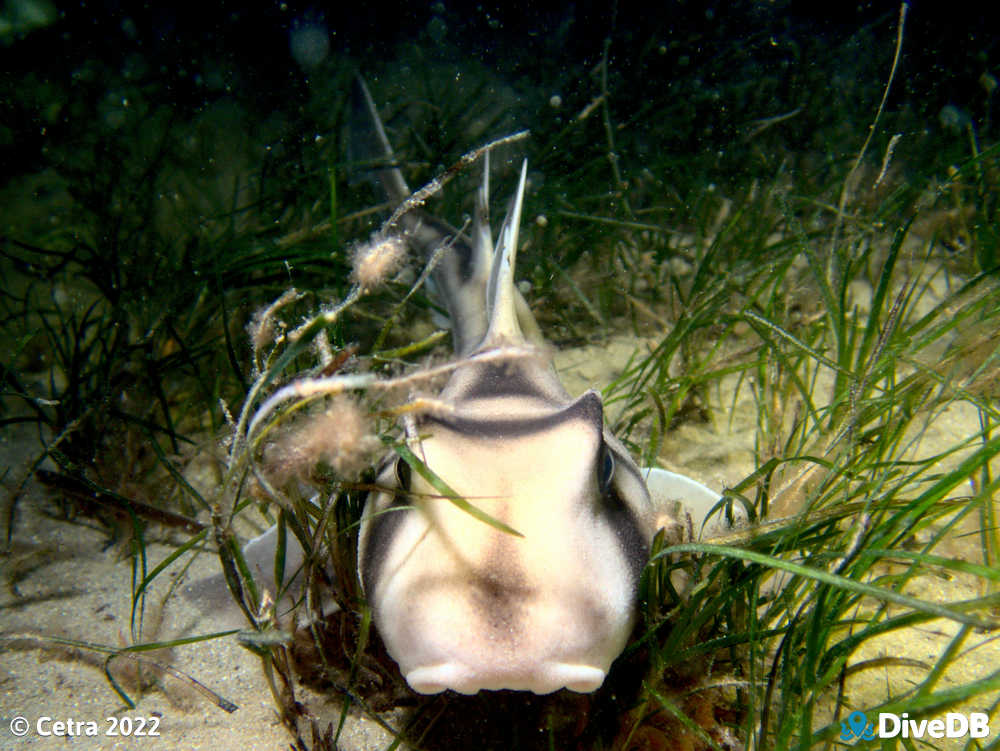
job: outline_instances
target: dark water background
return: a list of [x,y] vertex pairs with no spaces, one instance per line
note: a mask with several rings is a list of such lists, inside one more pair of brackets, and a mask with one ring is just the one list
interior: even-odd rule
[[[670,129],[645,148],[690,155],[730,146],[744,123],[804,108],[779,134],[784,148],[805,149],[819,145],[846,153],[857,148],[854,137],[838,144],[836,125],[852,134],[872,113],[884,85],[892,55],[899,5],[892,2],[697,2],[455,3],[240,4],[228,2],[173,6],[108,2],[71,4],[57,10],[46,3],[26,0],[4,5],[9,28],[0,40],[2,119],[0,159],[3,180],[47,165],[50,148],[78,139],[83,131],[101,126],[111,99],[139,95],[171,108],[178,118],[187,118],[222,97],[240,102],[248,119],[285,118],[284,138],[305,127],[303,109],[334,71],[353,66],[372,74],[390,74],[406,48],[417,48],[424,60],[485,65],[521,92],[558,91],[569,108],[592,96],[587,76],[601,58],[605,39],[611,39],[610,62],[615,109],[621,122],[635,116],[670,122]],[[998,70],[996,13],[987,2],[912,2],[907,24],[904,54],[889,104],[890,113],[905,118],[906,135],[900,149],[934,151],[941,131],[940,110],[948,104],[992,130],[980,76]]]

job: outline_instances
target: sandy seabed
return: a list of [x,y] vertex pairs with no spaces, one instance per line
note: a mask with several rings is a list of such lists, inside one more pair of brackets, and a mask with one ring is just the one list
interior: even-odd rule
[[[103,676],[105,654],[35,641],[28,637],[58,637],[118,648],[130,643],[132,570],[119,545],[109,545],[108,532],[82,520],[69,524],[41,513],[52,506],[41,487],[31,487],[19,504],[12,551],[6,556],[0,602],[0,634],[26,637],[9,643],[0,653],[0,747],[7,749],[288,749],[293,739],[279,720],[258,659],[231,636],[174,648],[169,654],[147,654],[144,658],[166,664],[188,675],[239,708],[229,714],[184,681],[144,667],[143,675],[157,679],[156,689],[139,691],[134,664],[117,657],[113,670],[138,705],[130,710]],[[750,397],[733,401],[730,393],[719,402],[736,405],[728,425],[685,426],[663,447],[669,468],[686,472],[716,489],[737,482],[753,469],[752,442],[754,419]],[[905,641],[895,632],[884,642],[869,642],[853,661],[891,656],[912,658],[914,667],[864,673],[848,685],[851,706],[876,706],[887,694],[915,684],[925,672],[918,664],[933,665],[958,628],[956,624],[936,620],[914,630]],[[176,563],[155,581],[147,601],[143,641],[163,641],[217,632],[239,625],[231,608],[206,613],[175,591],[162,609],[159,604],[181,569]],[[558,353],[557,364],[571,393],[578,393],[590,385],[608,383],[618,374],[616,370],[643,341],[621,336],[601,345]],[[966,645],[963,656],[941,677],[941,689],[987,676],[1000,664],[1000,646],[987,635],[974,635]],[[914,581],[909,593],[950,602],[980,596],[974,581],[927,576]],[[340,737],[340,749],[386,749],[393,738],[372,720],[354,714]],[[977,429],[974,411],[966,416],[958,405],[945,412],[923,439],[948,446]],[[33,439],[6,430],[0,450],[11,468],[21,468],[35,449]],[[339,715],[336,701],[303,691],[300,697],[325,726]],[[206,553],[191,564],[178,588],[218,572],[218,560]],[[153,542],[146,548],[150,569],[173,551],[172,546]],[[963,543],[975,552],[979,538],[970,534],[948,553],[961,556]],[[940,742],[937,748],[962,748],[963,743]],[[17,736],[19,718],[26,720],[27,732]],[[141,728],[158,735],[134,735]]]
[[[131,644],[132,568],[120,544],[111,544],[107,531],[83,518],[68,524],[42,512],[55,510],[44,489],[32,484],[18,503],[12,550],[0,560],[0,636],[8,642],[0,647],[0,749],[204,749],[214,751],[238,749],[289,749],[293,738],[279,720],[258,657],[238,644],[234,635],[141,655],[144,661],[164,664],[191,677],[238,708],[229,714],[184,680],[122,657],[112,661],[111,670],[137,706],[129,709],[103,674],[107,653],[55,644],[51,637],[116,648]],[[208,552],[197,556],[162,608],[163,597],[174,583],[188,555],[163,572],[149,589],[142,642],[166,641],[219,632],[242,626],[238,610],[228,605],[208,614],[179,592],[185,585],[218,573],[218,558]],[[378,725],[362,717],[351,717],[341,736],[342,749],[385,748],[391,737]],[[13,470],[37,449],[30,437],[23,437],[8,429],[0,437],[0,450]],[[303,699],[336,723],[337,705],[303,690]],[[146,547],[150,570],[176,548],[152,541]],[[156,682],[153,689],[139,690],[139,680]]]

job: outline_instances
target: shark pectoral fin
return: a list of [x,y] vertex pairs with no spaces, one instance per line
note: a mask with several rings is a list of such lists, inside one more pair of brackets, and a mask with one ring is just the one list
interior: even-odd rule
[[[223,573],[216,573],[198,580],[184,588],[185,598],[194,603],[199,610],[220,626],[237,627],[246,624],[246,619],[230,592]],[[278,544],[277,526],[272,526],[262,534],[248,541],[243,547],[243,555],[260,592],[269,591],[271,598],[275,597],[278,589],[274,574],[274,561]],[[304,552],[301,545],[294,535],[289,534],[286,541],[284,570],[283,595],[278,603],[278,613],[282,615],[292,610],[302,596],[302,569],[304,561]],[[323,614],[334,612],[338,607],[331,600],[329,605],[324,603]]]
[[724,508],[715,509],[723,498],[720,494],[687,476],[657,468],[642,468],[643,473],[657,517],[676,519],[680,516],[682,523],[684,514],[690,517],[692,529],[695,539],[708,538],[726,533],[747,523],[747,512],[738,504],[734,504],[732,510],[733,524],[728,523]]

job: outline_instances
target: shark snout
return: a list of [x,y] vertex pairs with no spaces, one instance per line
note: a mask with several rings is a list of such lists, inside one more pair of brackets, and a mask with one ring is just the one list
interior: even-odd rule
[[563,688],[582,693],[592,692],[601,686],[606,674],[605,670],[585,663],[554,661],[526,664],[523,660],[477,665],[453,660],[415,668],[404,676],[414,692],[428,694],[439,693],[447,688],[465,694],[473,694],[481,690],[525,690],[540,694],[551,693]]
[[[383,636],[405,679],[416,692],[430,694],[450,689],[467,695],[482,690],[521,690],[543,695],[564,688],[578,692],[592,692],[601,686],[614,658],[621,652],[633,625],[632,608],[617,606],[592,592],[567,589],[560,591],[542,585],[510,590],[465,581],[459,586],[433,586],[425,582],[410,592],[420,591],[416,597],[405,594],[393,599],[392,613],[382,612]],[[627,604],[629,593],[622,591],[616,598]]]

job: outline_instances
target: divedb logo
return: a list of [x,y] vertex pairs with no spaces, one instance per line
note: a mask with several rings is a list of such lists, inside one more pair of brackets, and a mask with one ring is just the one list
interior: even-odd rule
[[975,712],[969,713],[949,712],[942,718],[933,718],[910,719],[909,714],[879,713],[876,722],[870,722],[862,711],[853,711],[841,724],[840,740],[845,741],[870,740],[877,738],[907,738],[916,739],[965,738],[987,738],[990,733],[987,713]]

